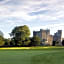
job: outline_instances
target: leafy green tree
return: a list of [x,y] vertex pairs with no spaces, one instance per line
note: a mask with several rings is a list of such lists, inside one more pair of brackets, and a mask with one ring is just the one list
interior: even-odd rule
[[26,38],[24,42],[24,46],[28,46],[30,43],[31,42],[29,38]]
[[11,33],[11,35],[14,39],[17,46],[18,44],[20,46],[28,43],[27,41],[26,43],[26,38],[29,38],[30,34],[30,31],[28,26],[24,25],[25,26],[19,26],[14,28]]
[[15,41],[16,43],[15,38],[11,38],[10,46],[16,46],[16,44]]
[[64,47],[64,41],[63,39],[62,44]]
[[59,42],[57,41],[53,41],[53,46],[58,46],[59,44]]
[[4,40],[3,36],[0,36],[0,46],[4,46],[5,43]]
[[0,36],[2,36],[3,38],[4,35],[2,31],[0,31]]
[[31,40],[31,44],[32,46],[36,46],[40,45],[41,42],[39,37],[38,36],[34,36]]
[[5,46],[10,46],[11,39],[10,41],[9,37],[8,39],[4,39],[5,43]]
[[55,45],[58,46],[59,45],[59,41],[56,41]]

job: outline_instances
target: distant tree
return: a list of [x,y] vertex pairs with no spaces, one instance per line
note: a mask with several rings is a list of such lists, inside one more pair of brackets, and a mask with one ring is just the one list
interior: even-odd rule
[[64,47],[64,41],[63,39],[62,44]]
[[11,38],[10,46],[16,46],[16,42],[17,43],[14,38]]
[[30,31],[28,26],[24,25],[25,26],[20,26],[16,27],[12,30],[11,35],[14,39],[16,45],[21,46],[27,44],[28,44],[29,41],[26,41],[27,37],[28,39],[30,35]]
[[0,46],[4,46],[5,43],[4,40],[3,36],[0,36]]
[[4,39],[5,43],[4,46],[10,46],[10,44],[11,40],[9,39]]
[[57,41],[53,41],[53,42],[52,46],[56,46],[54,45],[58,46],[59,44],[59,42]]
[[3,38],[4,35],[2,31],[0,31],[0,36],[2,36]]
[[59,45],[59,41],[56,41],[55,45],[56,43],[57,47]]
[[52,47],[53,46],[55,46],[56,41],[53,41]]
[[28,46],[30,43],[31,42],[29,38],[26,38],[23,42],[23,46]]
[[31,44],[32,46],[36,46],[40,45],[41,42],[39,37],[37,36],[33,36],[35,37],[31,38]]

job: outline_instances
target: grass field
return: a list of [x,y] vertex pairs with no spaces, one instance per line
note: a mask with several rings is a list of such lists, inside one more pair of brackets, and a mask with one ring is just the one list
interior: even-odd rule
[[20,49],[16,50],[18,49],[13,50],[15,49],[11,50],[13,49],[7,50],[7,49],[5,50],[3,49],[4,50],[0,49],[0,64],[64,64],[64,48],[55,48],[57,49],[53,48],[49,48],[41,49],[43,48],[39,49],[31,49],[27,48],[27,50],[22,50]]

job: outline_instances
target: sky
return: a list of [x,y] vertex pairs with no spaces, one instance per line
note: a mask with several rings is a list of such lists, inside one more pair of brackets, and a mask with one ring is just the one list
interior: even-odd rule
[[[34,30],[37,31],[41,29],[50,29],[50,31],[52,35],[56,32],[58,31],[56,30],[62,30],[63,32],[64,33],[64,0],[0,0],[0,30],[4,33],[4,37],[9,38],[9,36],[10,38],[9,33],[11,33],[12,29],[16,26],[28,25],[30,29],[31,33],[31,37],[32,35]],[[64,34],[63,35],[64,38]]]

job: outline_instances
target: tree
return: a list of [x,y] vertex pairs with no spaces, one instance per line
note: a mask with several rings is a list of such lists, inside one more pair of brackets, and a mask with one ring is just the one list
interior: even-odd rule
[[31,42],[29,38],[26,38],[24,42],[24,46],[28,46],[30,43]]
[[0,36],[0,46],[4,46],[4,42],[5,44],[3,36]]
[[56,41],[53,41],[52,47],[53,46],[55,46]]
[[59,45],[59,41],[56,41],[55,45],[58,46]]
[[16,44],[15,41],[16,43],[15,38],[11,38],[10,46],[16,46]]
[[9,37],[8,39],[4,39],[5,43],[5,46],[10,46],[11,39],[10,41]]
[[[19,46],[24,45],[26,39],[29,38],[30,34],[30,31],[28,26],[24,25],[25,26],[20,26],[16,27],[12,30],[11,35],[14,39],[16,44]],[[26,43],[28,43],[27,41]]]
[[3,38],[4,35],[2,31],[0,31],[0,36],[2,36]]
[[64,41],[63,39],[62,44],[64,47]]
[[32,46],[36,46],[40,45],[41,42],[39,37],[37,36],[33,36],[35,37],[31,38],[31,44]]
[[58,46],[59,44],[59,42],[57,41],[53,41],[53,42],[52,46],[56,46],[54,45]]

